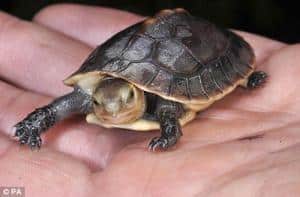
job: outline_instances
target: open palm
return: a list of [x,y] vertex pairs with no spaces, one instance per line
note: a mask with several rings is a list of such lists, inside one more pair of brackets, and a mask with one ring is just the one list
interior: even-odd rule
[[141,17],[128,13],[104,8],[73,5],[56,5],[43,10],[34,18],[33,22],[24,22],[0,11],[0,90],[2,94],[0,100],[0,186],[25,186],[27,196],[175,196],[298,196],[300,192],[300,73],[300,45],[288,45],[251,34],[239,32],[254,48],[259,69],[265,71],[270,75],[264,87],[251,91],[240,88],[205,111],[200,113],[198,118],[183,128],[184,134],[176,148],[166,152],[152,153],[147,151],[147,143],[158,132],[142,133],[115,129],[111,130],[87,124],[82,116],[71,118],[50,129],[43,137],[44,144],[40,151],[32,151],[27,147],[20,147],[17,142],[11,140],[12,126],[35,108],[46,104],[55,97],[70,91],[61,81],[78,68],[83,61],[95,46],[101,43],[120,30],[142,19]]

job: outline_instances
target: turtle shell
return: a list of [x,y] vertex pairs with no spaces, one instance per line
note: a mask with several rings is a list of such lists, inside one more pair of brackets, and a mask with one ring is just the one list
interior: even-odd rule
[[80,69],[64,81],[68,85],[74,85],[81,79],[93,73],[109,75],[127,80],[146,92],[150,92],[170,100],[192,105],[211,103],[232,91],[236,86],[241,85],[247,81],[247,77],[254,71],[254,54],[249,44],[236,34],[228,30],[220,28],[205,20],[191,16],[187,11],[179,8],[174,10],[163,10],[154,16],[132,26],[120,32],[95,49],[83,64]]

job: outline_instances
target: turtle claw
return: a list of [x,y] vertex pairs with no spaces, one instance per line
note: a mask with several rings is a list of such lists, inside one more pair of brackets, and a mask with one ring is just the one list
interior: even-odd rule
[[55,112],[52,108],[51,106],[44,106],[46,107],[36,109],[36,110],[29,114],[25,119],[18,123],[14,126],[14,135],[18,140],[21,145],[27,145],[32,149],[38,149],[41,147],[42,141],[40,135],[41,133],[45,131],[53,125],[54,125],[56,116],[55,117]]
[[168,139],[167,139],[163,137],[156,137],[152,139],[149,144],[148,149],[150,151],[154,152],[158,150],[166,150],[169,146],[169,144]]
[[18,123],[14,128],[14,135],[18,140],[21,146],[27,144],[32,150],[36,149],[40,149],[42,142],[42,141],[38,133],[33,131],[32,131],[25,126],[21,123]]
[[31,137],[28,144],[31,149],[32,150],[36,149],[40,149],[41,147],[42,141],[40,137],[41,136],[31,136]]

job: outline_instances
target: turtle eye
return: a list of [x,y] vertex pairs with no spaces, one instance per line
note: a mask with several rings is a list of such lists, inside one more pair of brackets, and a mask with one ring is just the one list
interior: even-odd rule
[[129,100],[133,99],[134,95],[134,91],[132,89],[129,94],[128,99]]
[[93,100],[93,104],[97,106],[98,106],[102,103],[99,103],[97,100]]
[[128,94],[127,98],[126,99],[126,103],[131,103],[133,100],[134,96],[134,92],[135,91],[131,90],[130,91]]

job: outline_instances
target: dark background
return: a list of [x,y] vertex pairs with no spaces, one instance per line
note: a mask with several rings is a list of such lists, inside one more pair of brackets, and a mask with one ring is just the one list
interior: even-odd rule
[[233,28],[260,34],[275,39],[290,43],[300,42],[300,11],[296,1],[280,0],[281,1],[263,0],[126,0],[69,0],[0,0],[0,8],[12,14],[20,17],[24,19],[30,20],[37,11],[48,5],[65,2],[104,6],[116,8],[131,11],[143,15],[152,15],[157,11],[161,9],[167,8],[182,7],[187,9],[193,14],[207,19],[224,27]]

